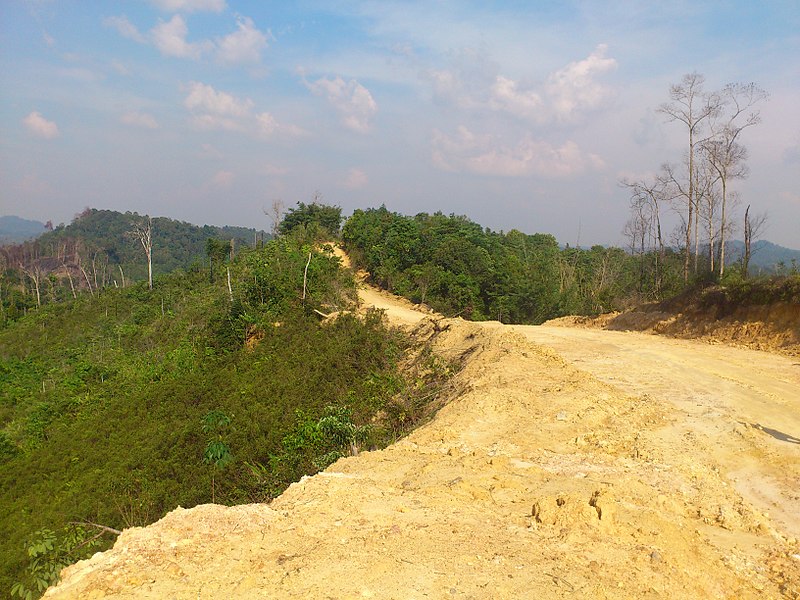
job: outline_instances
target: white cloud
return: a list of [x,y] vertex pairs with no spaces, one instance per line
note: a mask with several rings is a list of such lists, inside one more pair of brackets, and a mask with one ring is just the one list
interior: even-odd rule
[[294,125],[280,123],[274,116],[267,112],[254,113],[254,102],[249,98],[238,98],[226,92],[216,90],[212,86],[198,82],[190,82],[187,87],[188,92],[183,105],[192,112],[191,123],[198,130],[221,130],[252,133],[267,137],[278,134],[291,137],[296,137],[308,135],[306,131]]
[[224,116],[241,117],[249,115],[255,103],[248,98],[239,99],[228,93],[215,90],[212,86],[198,82],[192,82],[188,85],[189,93],[183,103],[191,111],[198,110]]
[[256,121],[259,127],[259,130],[266,135],[270,135],[274,133],[278,130],[279,126],[276,120],[270,113],[264,112],[256,115]]
[[255,27],[252,19],[245,17],[237,20],[238,30],[218,40],[216,55],[218,61],[227,64],[254,63],[261,62],[261,52],[267,45],[267,35]]
[[255,119],[258,133],[267,137],[278,134],[290,137],[303,137],[309,135],[307,131],[295,125],[279,123],[274,116],[267,112],[256,114]]
[[105,26],[115,30],[122,36],[142,44],[150,44],[157,48],[163,55],[197,60],[205,56],[212,56],[220,63],[228,65],[260,63],[261,54],[268,44],[269,32],[263,32],[256,28],[252,19],[248,17],[237,17],[237,30],[230,34],[213,40],[205,39],[193,42],[188,41],[189,31],[184,17],[179,14],[174,14],[169,21],[160,20],[148,33],[142,33],[125,15],[108,17],[103,20]]
[[51,139],[56,137],[60,134],[58,128],[55,122],[47,120],[38,111],[33,111],[22,120],[27,129],[37,136],[47,139]]
[[127,16],[121,15],[123,16],[114,16],[103,19],[103,24],[107,27],[117,30],[118,33],[124,37],[135,41],[139,43],[147,43],[147,38],[128,20]]
[[462,86],[461,81],[457,74],[452,71],[431,69],[423,73],[422,77],[431,83],[433,87],[434,96],[439,99],[454,103],[458,105],[464,104],[464,100],[461,95]]
[[121,122],[127,125],[154,130],[160,128],[155,118],[151,115],[146,113],[132,112],[127,112],[121,116]]
[[597,82],[598,76],[617,67],[616,59],[606,57],[607,45],[601,44],[585,59],[570,63],[549,76],[544,84],[534,87],[526,87],[519,81],[498,73],[497,65],[482,53],[467,49],[457,55],[448,69],[431,69],[423,72],[422,76],[432,87],[435,98],[441,102],[471,111],[490,110],[506,113],[516,118],[539,123],[550,121],[570,122],[586,111],[598,108],[612,95],[611,89]]
[[151,0],[152,4],[161,10],[167,12],[221,12],[226,9],[226,4],[225,0]]
[[603,166],[602,159],[595,155],[585,155],[574,141],[567,141],[557,148],[545,140],[536,140],[529,134],[524,135],[518,142],[508,144],[491,135],[477,135],[462,125],[452,137],[438,130],[434,131],[432,142],[432,160],[434,165],[441,169],[453,172],[469,172],[484,175],[515,177],[536,175],[553,178],[570,176],[584,171],[588,168],[598,169]]
[[498,75],[491,89],[489,105],[493,109],[506,111],[516,116],[528,119],[541,118],[543,103],[540,95],[534,91],[519,91],[518,83],[511,79]]
[[340,114],[344,125],[349,128],[360,133],[367,133],[370,128],[370,121],[377,112],[378,108],[369,90],[354,80],[346,82],[338,75],[335,79],[321,78],[312,83],[306,82],[307,87],[316,95],[325,97]]
[[183,18],[179,15],[174,15],[169,21],[165,22],[159,19],[158,24],[151,30],[150,34],[153,44],[163,55],[176,57],[197,59],[210,48],[210,42],[206,41],[192,43],[187,41],[188,28]]
[[444,104],[452,104],[461,108],[470,109],[486,107],[489,97],[490,90],[498,75],[499,67],[488,55],[485,51],[472,48],[463,48],[452,56],[447,69],[430,69],[422,72],[421,77],[432,84],[435,99]]
[[598,107],[611,95],[611,91],[608,87],[596,82],[595,77],[600,74],[616,69],[617,63],[615,59],[606,57],[607,46],[601,43],[590,56],[583,60],[571,63],[549,77],[545,87],[556,116],[559,120],[570,120],[577,112]]
[[351,168],[348,172],[343,182],[343,186],[348,189],[359,189],[365,187],[368,183],[368,176],[363,170],[356,168]]

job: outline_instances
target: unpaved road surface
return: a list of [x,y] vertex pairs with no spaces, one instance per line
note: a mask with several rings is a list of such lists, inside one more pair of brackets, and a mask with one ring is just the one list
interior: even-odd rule
[[465,365],[454,381],[457,392],[432,421],[389,448],[341,460],[322,473],[293,485],[270,505],[177,509],[152,526],[124,531],[113,549],[66,569],[62,583],[45,595],[50,598],[553,598],[800,598],[800,549],[797,544],[800,485],[800,365],[773,355],[636,334],[549,327],[511,327],[432,319],[412,306],[374,290],[361,295],[369,303],[387,309],[388,318],[415,328],[415,336],[432,341],[436,351]]
[[800,359],[791,359],[763,352],[636,333],[554,327],[514,327],[528,339],[554,349],[567,361],[603,381],[631,394],[645,394],[661,403],[670,403],[676,410],[676,425],[660,432],[665,447],[679,445],[682,440],[704,440],[706,457],[717,461],[738,491],[761,510],[768,512],[779,526],[793,537],[800,538],[800,383]]

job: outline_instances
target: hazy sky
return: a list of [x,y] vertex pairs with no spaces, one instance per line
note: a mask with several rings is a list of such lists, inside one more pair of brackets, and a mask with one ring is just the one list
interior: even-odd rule
[[693,70],[706,75],[708,90],[733,82],[755,82],[771,94],[761,108],[764,123],[745,132],[751,175],[734,186],[753,210],[770,214],[766,239],[800,248],[800,4],[799,0],[702,2],[417,1],[59,0],[0,0],[0,213],[67,223],[86,206],[172,217],[192,222],[270,227],[263,209],[279,198],[288,206],[311,199],[315,191],[348,214],[355,208],[380,206],[407,214],[427,211],[463,214],[494,229],[552,233],[563,243],[623,243],[622,228],[628,216],[628,196],[618,180],[655,173],[664,161],[680,162],[685,136],[679,125],[667,123],[654,109],[667,100],[669,85]]

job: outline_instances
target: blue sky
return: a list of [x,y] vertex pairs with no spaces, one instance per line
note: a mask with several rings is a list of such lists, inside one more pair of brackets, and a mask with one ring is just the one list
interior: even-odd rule
[[380,206],[408,214],[424,211],[464,214],[490,228],[552,233],[562,242],[622,244],[629,199],[619,179],[653,176],[664,162],[680,163],[685,141],[682,129],[654,111],[668,99],[669,86],[693,70],[704,74],[709,91],[731,82],[755,82],[771,96],[759,106],[763,123],[746,131],[743,140],[749,151],[749,179],[733,183],[742,204],[769,215],[766,239],[800,248],[800,2],[605,2],[335,1],[265,2],[228,0],[0,0],[0,213],[65,223],[87,206],[167,216],[196,223],[270,226],[263,210],[279,198],[289,207],[320,192],[324,201],[342,206],[346,215],[356,208]]

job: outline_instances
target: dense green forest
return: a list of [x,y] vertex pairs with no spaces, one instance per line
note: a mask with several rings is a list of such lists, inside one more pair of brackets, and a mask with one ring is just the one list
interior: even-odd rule
[[114,536],[90,523],[114,529],[151,523],[179,505],[188,507],[207,502],[233,503],[269,500],[304,474],[311,473],[360,447],[381,447],[404,433],[421,416],[425,396],[449,375],[449,367],[424,352],[417,357],[418,368],[398,368],[409,345],[404,337],[385,328],[377,312],[362,319],[346,314],[323,323],[316,311],[328,313],[351,306],[355,290],[353,275],[341,269],[337,257],[313,241],[313,228],[304,225],[262,247],[241,249],[221,266],[232,276],[211,281],[207,264],[156,278],[153,291],[144,282],[44,304],[0,330],[0,538],[0,589],[23,596],[51,582],[60,567],[110,545]]
[[[525,234],[516,230],[505,233],[486,229],[462,216],[421,213],[411,218],[382,208],[356,211],[346,222],[341,236],[356,263],[367,270],[375,283],[412,301],[425,303],[447,315],[457,315],[478,320],[492,319],[510,323],[536,323],[565,314],[591,314],[623,308],[642,301],[660,299],[679,292],[684,286],[680,273],[681,257],[669,249],[661,255],[650,253],[634,256],[619,248],[595,246],[589,249],[561,247],[553,236],[546,234]],[[653,278],[654,268],[660,261],[659,278]]]

